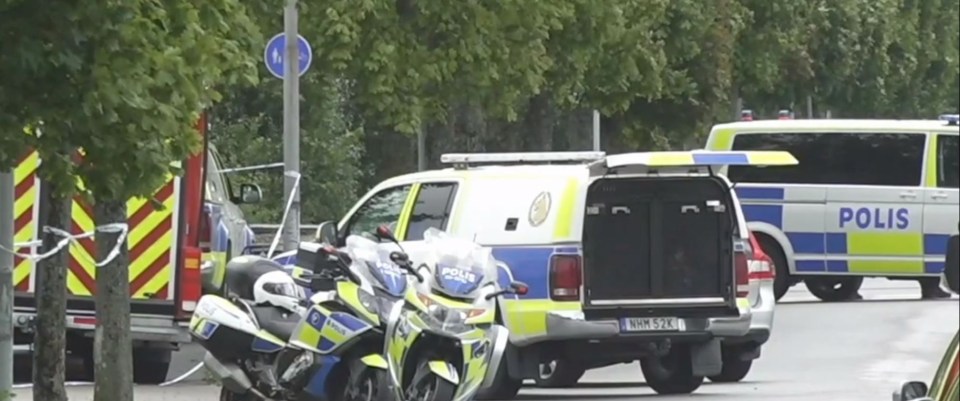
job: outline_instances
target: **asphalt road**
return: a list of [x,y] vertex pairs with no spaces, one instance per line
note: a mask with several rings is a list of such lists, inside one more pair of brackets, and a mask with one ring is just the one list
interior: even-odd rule
[[[904,380],[918,379],[928,381],[932,376],[947,344],[960,325],[960,304],[957,300],[919,301],[919,290],[916,282],[894,282],[883,280],[867,280],[862,291],[865,301],[831,304],[818,302],[800,285],[791,290],[778,307],[775,331],[750,375],[743,383],[721,385],[706,383],[693,398],[701,400],[870,401],[889,399],[891,392]],[[579,388],[562,390],[524,389],[519,400],[588,401],[617,401],[646,399],[669,400],[685,399],[690,396],[658,397],[645,385],[638,364],[616,366],[588,372]],[[202,374],[198,374],[183,383],[169,387],[137,387],[136,401],[216,401],[219,389],[204,382]],[[187,371],[202,356],[198,349],[191,347],[179,353],[172,376]],[[87,385],[69,389],[71,401],[92,401],[92,388]],[[16,400],[31,400],[30,389],[16,390]]]

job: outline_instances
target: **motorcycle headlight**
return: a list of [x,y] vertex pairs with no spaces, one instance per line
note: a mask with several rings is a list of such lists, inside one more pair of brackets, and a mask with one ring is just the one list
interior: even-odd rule
[[358,300],[362,307],[372,314],[378,314],[378,304],[376,296],[365,291],[361,290],[357,292],[358,294]]
[[397,301],[397,300],[375,295],[362,290],[358,292],[358,299],[361,305],[368,311],[378,316],[381,321],[381,324],[385,324],[388,319],[393,306]]
[[473,317],[478,316],[485,311],[481,309],[465,308],[454,308],[443,305],[426,295],[418,294],[421,301],[425,306],[427,310],[419,310],[418,314],[421,320],[428,325],[430,329],[442,333],[448,333],[454,335],[458,335],[473,329],[472,325],[467,325],[466,320]]

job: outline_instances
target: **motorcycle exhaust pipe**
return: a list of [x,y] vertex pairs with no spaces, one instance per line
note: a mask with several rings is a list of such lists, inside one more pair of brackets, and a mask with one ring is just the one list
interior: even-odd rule
[[214,357],[211,353],[207,352],[204,357],[203,362],[204,366],[210,371],[221,384],[225,388],[235,393],[240,394],[250,393],[264,401],[274,401],[255,388],[250,380],[240,367],[231,363],[224,363]]

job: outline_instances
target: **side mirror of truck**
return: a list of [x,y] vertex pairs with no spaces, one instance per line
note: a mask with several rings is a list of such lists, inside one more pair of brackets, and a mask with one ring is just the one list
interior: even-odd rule
[[244,204],[255,204],[261,202],[263,197],[262,190],[258,185],[254,184],[240,184],[240,195],[239,202],[235,203]]
[[326,221],[319,224],[317,230],[315,234],[315,241],[332,245],[336,245],[338,241],[338,230],[335,222],[330,221]]
[[925,383],[916,381],[912,381],[903,383],[898,391],[894,392],[893,397],[893,401],[920,401],[926,399],[929,389]]

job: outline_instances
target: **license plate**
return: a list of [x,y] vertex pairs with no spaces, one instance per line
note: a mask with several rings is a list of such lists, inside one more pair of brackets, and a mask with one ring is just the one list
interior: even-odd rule
[[625,318],[621,319],[621,331],[628,332],[665,331],[681,331],[680,319],[673,317],[651,317],[649,318]]

